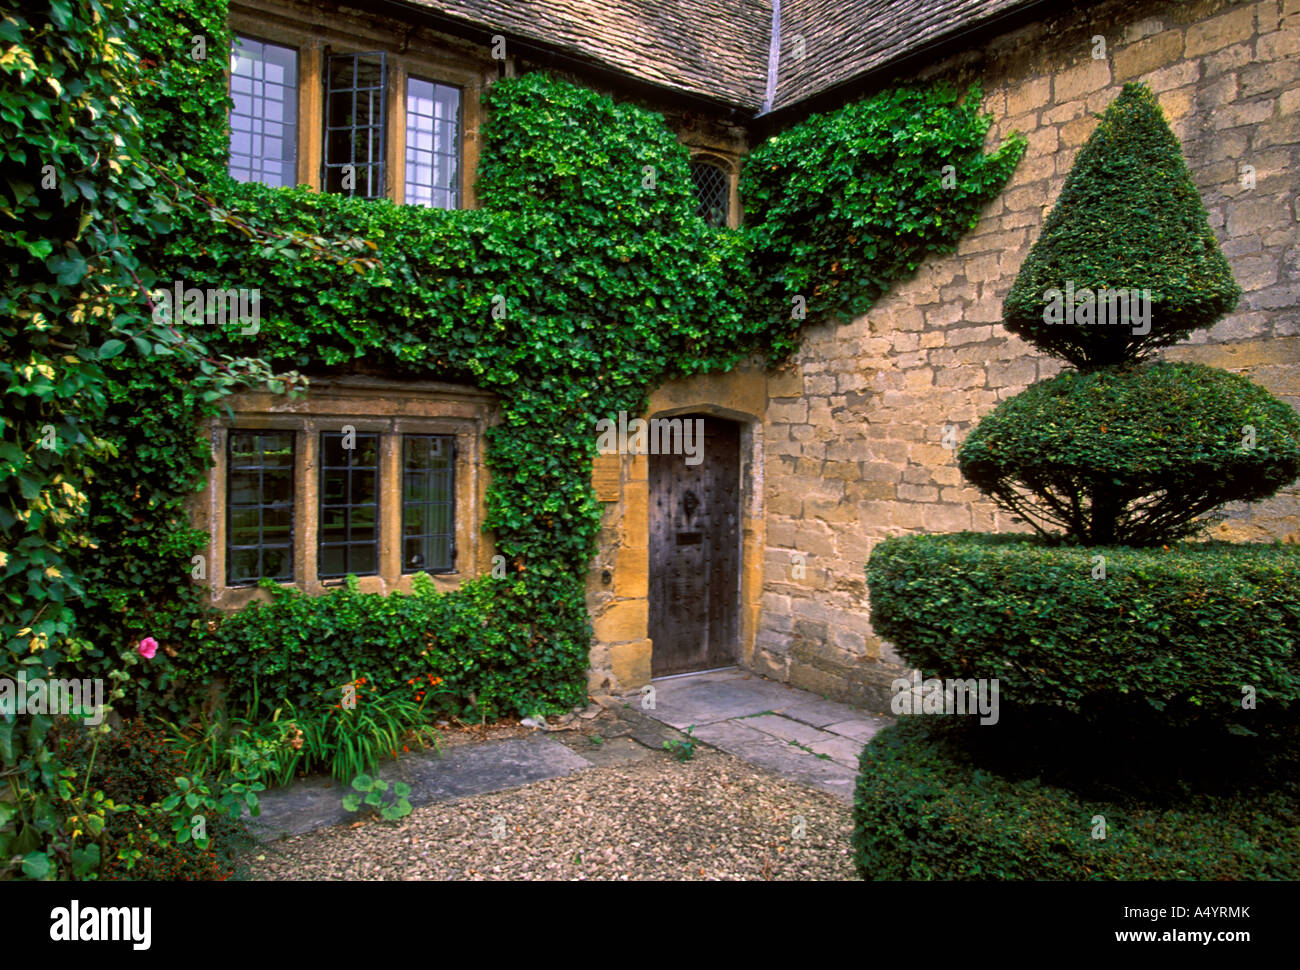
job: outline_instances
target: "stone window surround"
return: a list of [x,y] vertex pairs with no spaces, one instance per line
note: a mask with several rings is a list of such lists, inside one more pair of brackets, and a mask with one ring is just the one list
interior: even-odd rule
[[727,227],[734,229],[740,226],[741,220],[739,190],[739,174],[741,162],[739,156],[711,147],[689,145],[689,159],[691,163],[699,162],[711,164],[721,169],[727,176],[729,188]]
[[317,578],[320,477],[318,459],[320,433],[350,425],[358,431],[380,433],[379,574],[357,578],[361,590],[369,592],[411,591],[415,574],[401,572],[401,434],[453,434],[458,448],[455,461],[456,559],[453,572],[427,574],[440,590],[456,589],[463,580],[490,572],[494,547],[480,527],[485,518],[488,477],[483,460],[486,447],[484,432],[496,419],[495,396],[473,388],[432,382],[402,382],[376,378],[313,379],[306,395],[295,400],[267,392],[241,392],[227,399],[234,421],[225,413],[208,421],[212,461],[207,482],[191,507],[194,526],[210,533],[206,554],[206,573],[212,606],[235,610],[267,595],[256,586],[228,586],[226,566],[226,471],[228,430],[287,430],[296,432],[294,491],[294,580],[280,583],[315,596],[343,584],[343,580]]
[[474,182],[478,165],[482,91],[496,72],[495,66],[462,52],[449,37],[445,41],[425,30],[396,32],[379,20],[338,14],[327,17],[300,4],[270,0],[235,0],[230,7],[228,26],[232,33],[298,50],[298,135],[296,183],[319,191],[322,187],[322,160],[324,144],[324,52],[327,45],[339,52],[385,51],[388,70],[386,98],[387,131],[385,139],[386,198],[405,203],[406,128],[406,79],[410,75],[461,88],[459,195],[461,208],[475,207]]

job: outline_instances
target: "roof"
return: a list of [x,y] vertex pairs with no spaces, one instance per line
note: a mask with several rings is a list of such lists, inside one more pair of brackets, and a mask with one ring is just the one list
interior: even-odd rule
[[[781,56],[774,109],[794,104],[873,69],[879,68],[943,39],[964,32],[1014,8],[1025,6],[1024,0],[786,0],[782,3]],[[804,55],[799,58],[795,38],[803,38]]]
[[534,41],[567,54],[595,62],[643,81],[711,98],[728,104],[757,111],[762,103],[766,78],[771,26],[771,0],[509,0],[408,0],[413,4],[474,25],[498,29],[502,34]]
[[[405,0],[412,5],[470,25],[529,41],[648,83],[709,98],[756,114],[787,107],[991,20],[1030,0]],[[769,90],[769,49],[779,40],[774,90]],[[779,12],[779,25],[774,24],[774,5]]]

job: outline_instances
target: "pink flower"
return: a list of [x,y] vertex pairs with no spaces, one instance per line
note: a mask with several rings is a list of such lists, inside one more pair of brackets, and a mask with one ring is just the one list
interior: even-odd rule
[[146,637],[139,642],[138,651],[145,659],[153,659],[158,648],[158,644],[154,638],[150,637]]

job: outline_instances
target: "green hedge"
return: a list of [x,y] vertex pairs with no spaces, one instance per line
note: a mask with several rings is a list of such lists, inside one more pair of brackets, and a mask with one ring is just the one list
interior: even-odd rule
[[1270,495],[1300,476],[1300,413],[1246,378],[1200,364],[1163,362],[1146,366],[1085,373],[1068,371],[1037,383],[1002,403],[980,421],[957,452],[962,475],[1001,505],[1044,528],[1056,525],[1090,543],[1148,545],[1185,537],[1201,527],[1198,517],[1230,501],[1253,501]]
[[521,584],[487,578],[466,582],[455,597],[439,593],[427,577],[417,576],[414,593],[359,593],[354,578],[338,590],[312,597],[292,589],[272,588],[273,600],[231,614],[203,634],[196,648],[173,660],[179,688],[197,689],[218,677],[226,681],[226,705],[237,713],[258,705],[266,715],[286,699],[299,708],[315,709],[325,693],[364,675],[370,688],[382,693],[402,688],[410,678],[442,677],[443,683],[430,708],[465,714],[465,706],[484,717],[541,711],[553,713],[584,701],[585,643],[566,643],[560,638],[573,617],[539,615]]
[[[901,657],[928,676],[998,678],[1003,704],[1070,704],[1098,710],[1133,700],[1170,718],[1212,715],[1249,729],[1255,712],[1242,710],[1243,685],[1254,686],[1260,709],[1300,698],[1300,662],[1296,654],[1300,617],[1300,547],[1279,545],[1186,544],[1149,550],[1114,547],[1055,546],[1025,536],[962,534],[893,537],[875,546],[867,567],[872,622],[879,635],[895,643]],[[1099,556],[1104,558],[1105,578],[1093,578]]]
[[[1099,801],[1032,777],[1010,777],[984,767],[971,757],[961,740],[965,735],[927,717],[909,718],[880,732],[862,752],[854,805],[853,853],[856,867],[863,879],[1223,880],[1300,879],[1300,810],[1293,791],[1189,795],[1154,805],[1129,796]],[[1105,819],[1105,839],[1093,838],[1098,814]]]

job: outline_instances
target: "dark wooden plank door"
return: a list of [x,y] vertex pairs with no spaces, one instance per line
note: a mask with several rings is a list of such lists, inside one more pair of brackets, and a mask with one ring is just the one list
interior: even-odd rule
[[653,642],[652,675],[661,676],[730,665],[737,661],[739,645],[740,529],[739,425],[719,419],[703,418],[705,435],[701,462],[687,465],[685,455],[649,455],[650,536],[649,634]]

